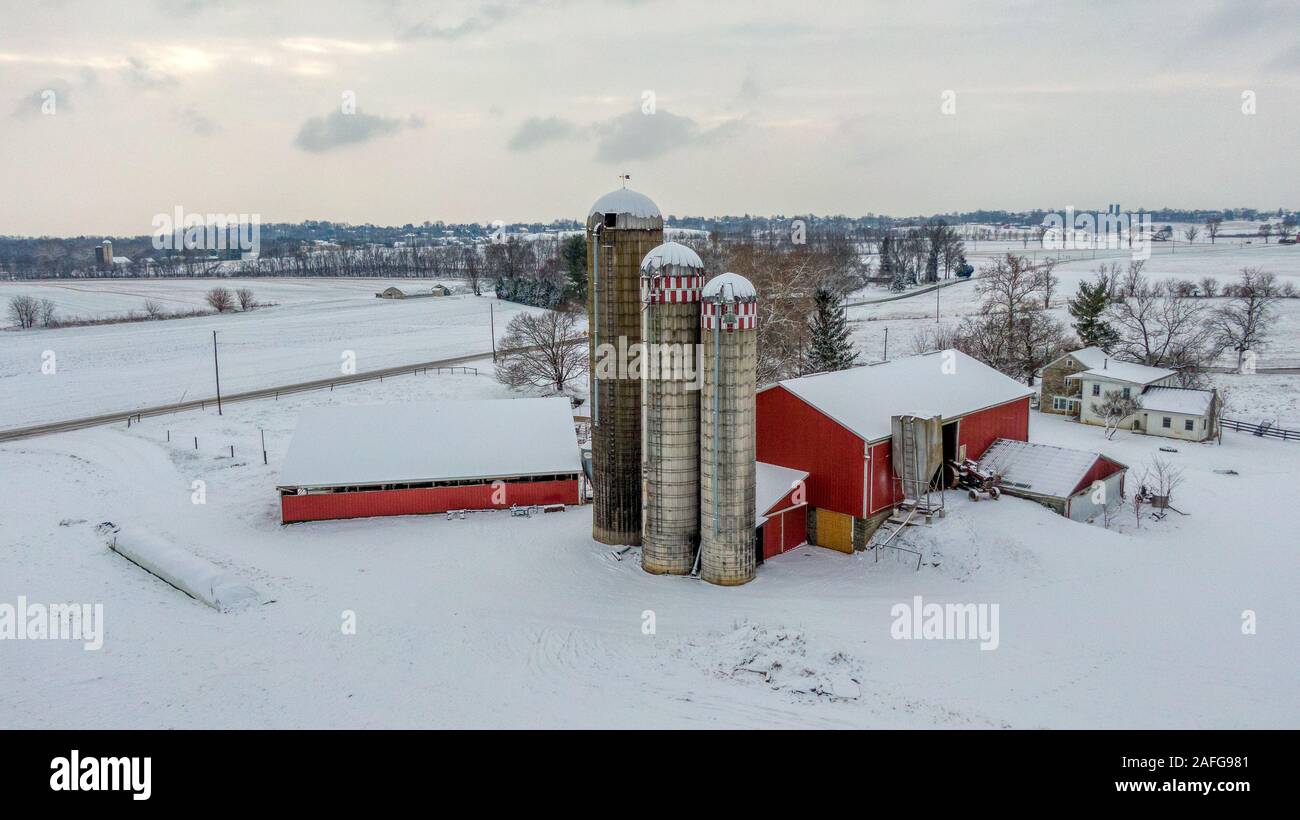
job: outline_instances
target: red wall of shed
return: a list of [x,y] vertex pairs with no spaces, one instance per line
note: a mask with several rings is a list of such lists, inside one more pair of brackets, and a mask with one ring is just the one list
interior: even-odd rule
[[1023,441],[1028,441],[1029,413],[1029,397],[1014,401],[962,416],[960,421],[958,445],[966,445],[966,458],[973,460],[978,459],[997,437]]
[[862,517],[865,460],[864,443],[857,435],[804,402],[784,388],[778,385],[756,395],[756,417],[757,431],[756,452],[758,461],[807,471],[808,504]]
[[1095,481],[1105,479],[1121,469],[1119,464],[1100,455],[1080,482],[1070,494],[1073,495],[1088,487]]
[[283,523],[365,517],[439,513],[457,509],[504,509],[512,505],[561,504],[579,504],[579,484],[577,480],[562,481],[506,483],[505,504],[492,503],[493,488],[491,484],[451,487],[305,495],[287,495],[281,497]]
[[773,557],[798,546],[806,542],[807,518],[807,506],[801,506],[771,517],[763,526],[764,559]]

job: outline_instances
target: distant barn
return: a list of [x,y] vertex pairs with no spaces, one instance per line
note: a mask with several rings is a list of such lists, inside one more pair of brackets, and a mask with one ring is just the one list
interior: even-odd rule
[[522,506],[580,503],[579,476],[582,470],[569,399],[561,398],[449,401],[404,405],[314,407],[302,412],[278,481],[283,523],[376,516],[437,513],[465,509],[499,509]]

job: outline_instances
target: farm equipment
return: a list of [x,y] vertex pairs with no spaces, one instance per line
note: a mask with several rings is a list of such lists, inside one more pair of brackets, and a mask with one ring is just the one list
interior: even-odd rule
[[997,500],[1001,496],[1000,485],[1002,477],[996,473],[986,472],[980,469],[978,464],[974,461],[968,459],[963,461],[951,460],[949,464],[953,472],[953,487],[960,489],[965,489],[969,498],[973,501],[978,502],[982,494],[993,500]]

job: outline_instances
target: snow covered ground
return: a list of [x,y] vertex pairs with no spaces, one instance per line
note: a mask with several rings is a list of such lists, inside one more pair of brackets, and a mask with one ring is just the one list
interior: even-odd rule
[[[1278,503],[1295,445],[1226,432],[1222,446],[1176,443],[1178,453],[1160,453],[1188,471],[1176,504],[1191,515],[1107,529],[1068,521],[1024,500],[972,503],[949,494],[949,516],[905,536],[938,567],[805,547],[765,563],[752,584],[733,589],[641,572],[634,552],[618,560],[591,539],[588,507],[528,519],[490,512],[451,522],[438,515],[280,526],[274,485],[299,409],[327,404],[507,397],[486,375],[411,376],[229,407],[224,415],[191,413],[0,444],[0,475],[21,477],[0,494],[0,601],[104,603],[105,639],[98,652],[71,641],[0,641],[0,727],[444,727],[448,726],[815,727],[1300,727],[1295,648],[1300,643],[1299,566],[1293,549],[1300,507]],[[224,615],[185,596],[108,551],[93,530],[103,520],[180,546],[257,589],[266,603]],[[891,608],[920,594],[926,602],[999,605],[999,647],[983,652],[976,641],[891,639]],[[1034,413],[1032,440],[1095,449],[1137,468],[1171,442],[1124,433],[1107,443],[1101,430]],[[1257,614],[1258,635],[1241,634],[1245,610]],[[270,465],[261,464],[258,429],[266,429]],[[193,504],[194,480],[206,481],[206,504]],[[355,614],[356,634],[343,634],[348,614]]]
[[[348,351],[361,371],[491,350],[490,305],[496,303],[495,332],[500,339],[510,318],[528,307],[470,295],[406,300],[376,299],[374,293],[389,285],[430,287],[432,280],[254,280],[118,280],[69,284],[0,284],[0,304],[13,292],[55,300],[66,313],[105,315],[136,309],[149,297],[175,310],[202,306],[204,292],[214,285],[252,288],[259,301],[277,303],[274,307],[207,317],[98,326],[0,332],[0,429],[176,402],[183,398],[215,395],[211,332],[218,331],[222,390],[229,393],[339,375]],[[48,351],[55,355],[56,372],[42,372]]]

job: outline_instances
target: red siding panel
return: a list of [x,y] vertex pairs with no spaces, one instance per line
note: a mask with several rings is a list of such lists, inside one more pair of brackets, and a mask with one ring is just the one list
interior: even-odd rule
[[769,519],[763,526],[764,559],[770,558],[799,546],[806,542],[806,532],[807,526],[806,505],[782,513]]
[[861,438],[778,385],[756,395],[756,415],[757,431],[756,452],[758,461],[807,471],[808,501],[816,506],[855,516],[862,516],[865,462],[864,443]]
[[966,458],[976,461],[997,437],[1023,441],[1028,441],[1029,411],[1029,397],[1017,400],[961,416],[958,444],[966,446]]
[[455,509],[503,509],[512,505],[559,504],[579,504],[579,484],[577,480],[560,481],[506,483],[504,503],[492,503],[493,488],[491,484],[451,487],[305,495],[287,495],[282,497],[282,523],[380,516],[439,513]]
[[1087,473],[1070,494],[1073,495],[1088,487],[1094,482],[1108,477],[1121,469],[1119,464],[1103,456],[1099,456]]
[[888,441],[874,444],[870,449],[871,486],[870,491],[870,516],[893,505],[899,499],[895,499],[896,487],[893,477],[891,456],[892,452],[892,443]]

